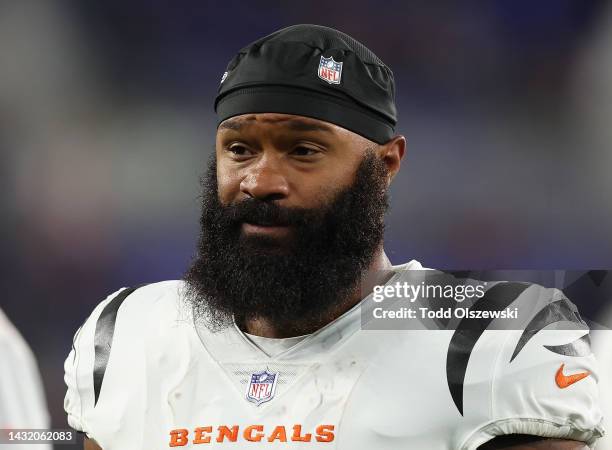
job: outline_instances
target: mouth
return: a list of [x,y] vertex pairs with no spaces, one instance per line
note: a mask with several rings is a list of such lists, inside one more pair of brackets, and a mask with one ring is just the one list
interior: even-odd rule
[[289,225],[267,224],[259,224],[244,222],[242,225],[242,231],[247,235],[261,235],[273,237],[283,237],[287,236],[290,232],[291,228]]

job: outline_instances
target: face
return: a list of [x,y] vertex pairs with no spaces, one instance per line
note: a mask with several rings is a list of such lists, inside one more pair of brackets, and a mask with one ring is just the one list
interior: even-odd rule
[[352,294],[382,243],[384,226],[383,219],[387,204],[386,191],[392,171],[385,161],[385,146],[378,146],[351,132],[327,123],[301,117],[276,114],[259,114],[236,117],[221,124],[217,137],[215,158],[211,160],[204,182],[200,237],[197,256],[185,277],[189,296],[198,317],[204,318],[212,328],[228,325],[234,317],[237,322],[261,317],[291,335],[300,332],[300,326],[314,328],[325,322],[325,314],[339,307]]
[[[330,193],[350,185],[354,180],[357,168],[363,159],[365,148],[374,148],[375,144],[356,134],[335,125],[318,120],[299,116],[266,113],[244,115],[228,119],[221,124],[217,133],[216,146],[218,188],[221,204],[234,204],[250,198],[273,202],[281,207],[310,209],[321,207],[330,197]],[[245,222],[242,228],[243,236],[264,236],[281,240],[290,238],[293,230],[289,227],[278,224],[252,223]]]

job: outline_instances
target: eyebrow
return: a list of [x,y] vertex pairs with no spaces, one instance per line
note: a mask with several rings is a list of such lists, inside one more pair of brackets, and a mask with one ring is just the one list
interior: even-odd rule
[[[332,133],[334,129],[324,124],[298,119],[283,119],[275,122],[281,124],[290,130],[307,132],[312,131],[322,131]],[[226,129],[238,131],[244,127],[251,119],[246,119],[243,118],[239,119],[229,119],[223,122],[219,125],[219,129]]]

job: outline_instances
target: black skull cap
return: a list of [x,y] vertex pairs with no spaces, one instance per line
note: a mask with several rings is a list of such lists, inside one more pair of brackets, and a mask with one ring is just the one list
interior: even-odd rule
[[393,73],[372,51],[353,38],[337,30],[319,25],[301,24],[281,29],[246,46],[230,61],[222,78],[215,102],[218,124],[231,117],[251,113],[284,113],[314,118],[335,124],[380,144],[387,142],[393,137],[397,116],[394,98],[395,92]]

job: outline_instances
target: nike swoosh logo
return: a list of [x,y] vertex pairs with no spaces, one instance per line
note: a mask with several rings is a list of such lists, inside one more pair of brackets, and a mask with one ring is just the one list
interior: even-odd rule
[[568,375],[563,375],[564,364],[562,364],[556,372],[555,381],[558,387],[562,389],[566,388],[575,383],[589,376],[591,372],[582,372],[574,374]]

